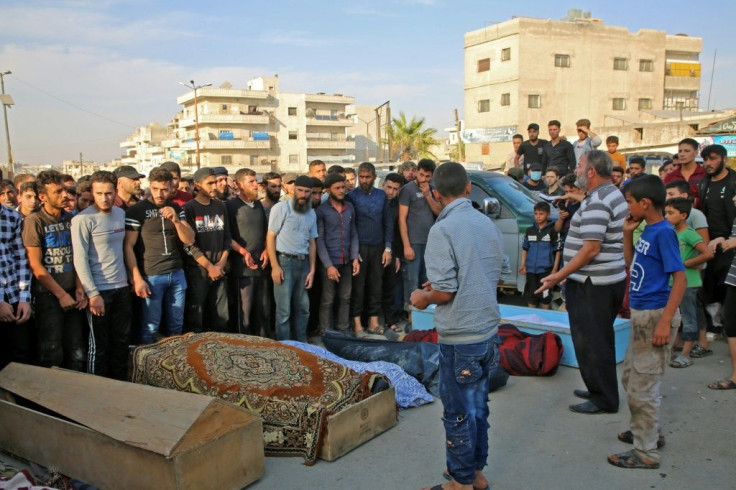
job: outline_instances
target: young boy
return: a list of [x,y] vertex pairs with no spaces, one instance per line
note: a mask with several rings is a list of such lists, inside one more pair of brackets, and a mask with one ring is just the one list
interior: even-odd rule
[[541,279],[558,271],[561,255],[561,241],[553,223],[549,221],[550,205],[545,202],[537,202],[534,207],[535,224],[527,229],[523,240],[521,261],[522,265],[519,270],[520,274],[526,275],[525,295],[527,299],[528,306],[533,308],[540,307],[546,310],[550,309],[552,297],[548,289],[539,294],[534,292],[542,286]]
[[690,356],[694,343],[698,338],[697,291],[702,285],[699,266],[712,258],[712,254],[699,234],[689,226],[687,221],[692,208],[690,201],[686,198],[675,198],[665,201],[665,218],[675,229],[679,244],[681,258],[686,269],[687,287],[680,306],[680,310],[682,321],[682,338],[683,342],[682,353],[674,358],[670,363],[670,367],[679,368],[689,367],[692,363]]
[[[631,314],[631,328],[629,342],[623,368],[622,383],[626,392],[631,415],[630,422],[631,430],[618,434],[619,441],[634,443],[634,450],[608,456],[608,463],[625,468],[657,469],[661,463],[658,448],[664,445],[664,439],[660,440],[658,423],[660,399],[659,393],[665,367],[670,355],[670,340],[674,335],[672,320],[687,286],[687,282],[675,232],[662,215],[666,194],[663,183],[657,176],[644,175],[631,181],[624,190],[629,212],[623,227],[625,260],[630,269],[630,282],[629,291]],[[633,240],[633,231],[644,219],[648,224],[635,246]],[[672,287],[668,284],[671,275]]]
[[619,144],[619,139],[616,135],[611,135],[606,138],[606,144],[609,155],[613,163],[614,167],[619,166],[625,173],[626,165],[626,158],[624,155],[617,151]]

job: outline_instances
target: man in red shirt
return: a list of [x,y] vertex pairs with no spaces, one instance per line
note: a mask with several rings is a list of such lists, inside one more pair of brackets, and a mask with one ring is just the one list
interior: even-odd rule
[[173,179],[171,188],[172,190],[172,194],[168,200],[175,203],[181,207],[187,202],[193,199],[193,196],[187,192],[179,189],[179,183],[181,180],[181,170],[179,165],[176,162],[168,161],[161,164],[160,168],[167,170],[172,174]]
[[[703,165],[695,161],[700,143],[691,138],[681,140],[678,146],[678,157],[677,161],[678,165],[675,169],[664,177],[664,183],[667,184],[674,181],[681,180],[688,182],[690,189],[689,195],[694,196],[698,196],[700,183],[705,178],[706,174]],[[695,207],[700,208],[699,198],[695,197]]]

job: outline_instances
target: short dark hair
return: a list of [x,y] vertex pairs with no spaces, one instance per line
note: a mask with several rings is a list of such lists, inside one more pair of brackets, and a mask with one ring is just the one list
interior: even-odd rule
[[327,170],[327,174],[337,173],[342,174],[346,173],[345,172],[345,168],[340,165],[331,165]]
[[308,167],[310,170],[314,167],[320,165],[324,165],[326,164],[322,161],[317,159],[310,162],[309,161]]
[[518,134],[516,134],[512,136],[512,140],[517,139],[521,139],[523,142],[524,138],[523,135],[516,133]]
[[[465,192],[468,182],[468,178],[466,170],[461,164],[454,162],[446,162],[439,166],[433,176],[434,186],[438,193],[444,197],[456,197],[461,195]],[[420,169],[424,159],[418,163]],[[428,160],[433,164],[432,160]]]
[[552,166],[547,167],[545,171],[545,176],[546,174],[546,173],[551,171],[551,172],[555,173],[555,175],[559,177],[560,172],[558,168],[556,166],[552,165]]
[[169,184],[173,182],[173,176],[171,172],[163,168],[159,167],[152,170],[149,174],[148,179],[149,183],[152,182],[164,182]]
[[606,144],[616,143],[617,144],[619,143],[619,139],[617,136],[613,135],[606,137]]
[[69,174],[61,174],[61,180],[63,183],[70,182],[76,182],[73,176]]
[[701,152],[701,157],[706,160],[711,154],[715,153],[724,159],[728,156],[726,148],[721,145],[717,144],[713,144],[705,147]]
[[372,163],[368,162],[363,162],[359,165],[358,169],[358,173],[368,171],[372,173],[373,175],[377,175],[376,174],[375,166]]
[[689,183],[684,180],[679,179],[670,182],[665,185],[665,188],[668,189],[675,188],[681,193],[686,193],[689,197],[691,193],[690,190]]
[[[424,170],[425,172],[429,172],[434,173],[437,167],[434,161],[430,159],[420,159],[417,165],[417,170]],[[445,197],[451,197],[450,195]]]
[[681,145],[685,144],[690,146],[694,149],[697,150],[699,146],[699,145],[698,141],[692,138],[685,138],[678,143],[678,146]]
[[117,179],[113,172],[100,170],[93,173],[90,177],[90,184],[99,183],[109,183],[116,187],[117,183]]
[[238,182],[242,182],[245,178],[247,176],[251,176],[255,177],[256,176],[256,172],[251,169],[247,168],[243,168],[241,169],[240,169],[235,173],[233,177],[234,181]]
[[692,204],[689,199],[685,198],[673,198],[665,201],[665,207],[672,207],[681,213],[686,214],[689,218],[692,208]]
[[327,175],[324,183],[324,187],[328,189],[333,185],[340,182],[345,182],[346,178],[338,172],[334,172]]
[[560,129],[561,125],[560,121],[556,120],[550,120],[548,124],[548,126],[555,126]]
[[78,183],[77,190],[80,195],[81,194],[87,192],[91,192],[91,183],[88,178],[87,180],[82,181]]
[[393,172],[388,174],[384,177],[384,181],[388,181],[392,182],[397,183],[402,186],[405,182],[405,180],[400,174]]
[[68,187],[66,187],[66,192],[70,195],[74,196],[75,197],[77,196],[77,192],[76,187],[72,186]]
[[347,176],[347,174],[351,174],[355,175],[356,173],[355,169],[351,168],[345,168],[344,171]]
[[543,211],[547,213],[551,212],[550,204],[544,201],[540,201],[540,202],[535,203],[534,208],[533,206],[534,211]]
[[622,174],[626,173],[622,166],[613,166],[611,170],[612,174],[614,172],[618,172]]
[[45,194],[46,190],[46,185],[50,184],[54,184],[63,185],[63,177],[61,173],[55,170],[44,170],[37,175],[35,182],[38,195],[39,194]]
[[22,183],[19,188],[19,193],[21,194],[29,190],[33,191],[35,193],[33,194],[38,194],[36,187],[35,180],[33,181],[27,181]]
[[633,165],[634,164],[640,165],[642,168],[646,168],[646,163],[643,157],[631,157],[629,160],[629,166]]
[[624,193],[628,193],[632,197],[638,202],[645,198],[650,200],[656,209],[662,209],[666,199],[666,191],[663,182],[658,176],[646,174],[628,182],[624,188]]
[[282,179],[282,177],[279,173],[275,172],[269,172],[263,175],[262,181],[266,181],[276,179]]
[[7,187],[11,187],[14,193],[15,191],[15,186],[12,180],[7,179],[4,179],[0,180],[0,190],[4,189]]
[[559,182],[559,183],[562,187],[567,186],[577,187],[575,183],[576,181],[576,174],[572,173],[562,177]]
[[159,168],[161,168],[167,170],[173,174],[171,175],[176,174],[180,179],[181,175],[181,171],[180,167],[176,162],[170,161],[166,161],[161,164]]

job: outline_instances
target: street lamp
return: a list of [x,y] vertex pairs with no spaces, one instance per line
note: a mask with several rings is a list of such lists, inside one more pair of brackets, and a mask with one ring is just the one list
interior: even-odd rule
[[198,122],[197,93],[197,90],[206,87],[213,85],[210,83],[199,85],[195,85],[194,80],[190,80],[189,84],[183,82],[179,82],[180,84],[193,90],[194,94],[195,129],[196,157],[197,170],[200,168],[200,146],[199,139],[200,141]]
[[2,103],[3,109],[4,120],[6,140],[8,159],[9,170],[12,175],[14,175],[14,164],[10,140],[7,113],[7,107],[12,106],[14,103],[11,96],[5,94],[4,76],[13,73],[8,70],[7,71],[0,73],[0,103]]

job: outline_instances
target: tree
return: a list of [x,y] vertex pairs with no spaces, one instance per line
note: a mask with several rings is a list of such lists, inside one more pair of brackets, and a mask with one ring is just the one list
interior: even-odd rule
[[387,143],[390,139],[391,145],[390,151],[392,156],[397,154],[401,155],[408,154],[410,158],[438,158],[429,151],[430,147],[439,143],[433,136],[438,132],[433,128],[424,128],[425,118],[420,118],[412,117],[411,121],[407,121],[405,114],[401,111],[398,118],[392,118],[392,124],[386,128],[387,137],[383,141]]

